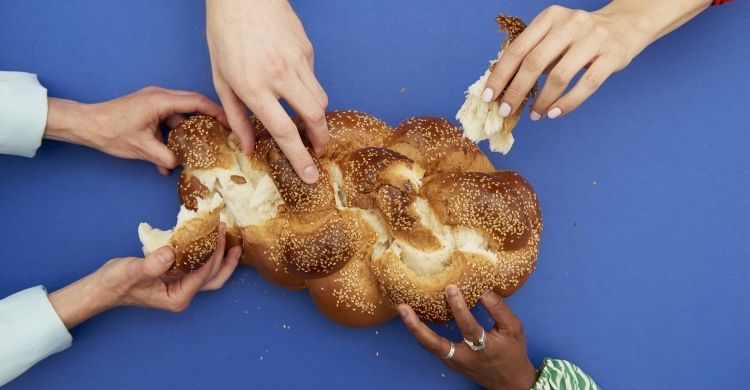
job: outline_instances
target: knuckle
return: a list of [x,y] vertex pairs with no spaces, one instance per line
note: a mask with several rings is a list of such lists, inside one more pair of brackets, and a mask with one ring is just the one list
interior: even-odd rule
[[268,69],[268,71],[272,77],[279,78],[286,77],[289,69],[288,65],[284,58],[276,53],[268,53],[268,61],[266,62]]
[[151,85],[153,86],[148,86],[142,89],[141,92],[149,94],[162,91],[160,90],[162,89],[158,87]]
[[[327,95],[325,92],[321,92],[321,96],[320,97],[323,109],[327,108],[329,103],[329,100]],[[325,117],[325,112],[324,115]]]
[[532,72],[541,72],[547,66],[544,60],[544,56],[541,52],[534,50],[527,55],[523,63],[523,67]]
[[189,301],[182,299],[174,301],[173,301],[169,307],[170,312],[178,313],[183,311],[188,307],[189,303]]
[[301,51],[302,49],[302,53],[303,57],[309,61],[313,60],[314,54],[314,49],[312,45],[309,41],[308,41],[303,44]]
[[548,15],[558,15],[568,10],[566,8],[556,4],[548,7],[541,12]]
[[590,15],[588,12],[581,10],[575,10],[571,12],[570,20],[579,24],[584,23],[586,23],[590,21]]
[[515,336],[522,336],[523,334],[523,327],[521,321],[514,317],[510,320],[509,325],[509,329],[511,334]]
[[594,37],[600,41],[605,41],[609,39],[610,37],[610,30],[600,25],[596,25],[591,32],[593,37]]
[[525,94],[523,93],[515,87],[511,87],[506,90],[503,96],[503,99],[512,102],[517,102],[523,100]]
[[551,72],[547,78],[547,83],[554,87],[558,89],[563,88],[569,83],[568,72],[564,70],[555,71]]
[[437,340],[431,340],[422,344],[423,348],[431,352],[438,353],[440,353],[441,343]]
[[469,337],[473,337],[481,333],[476,325],[472,324],[472,325],[465,326],[463,329],[463,333],[469,336]]
[[503,58],[508,57],[513,60],[519,60],[523,57],[526,52],[526,48],[518,44],[511,44],[504,50],[503,54]]
[[593,91],[597,89],[601,86],[603,78],[600,75],[588,72],[582,76],[579,82],[581,83],[582,87],[589,91]]
[[274,134],[274,138],[280,141],[284,142],[288,142],[293,140],[298,137],[298,133],[297,129],[292,126],[283,126]]
[[323,109],[316,109],[311,111],[306,115],[306,116],[308,120],[314,123],[319,123],[325,120],[325,113]]

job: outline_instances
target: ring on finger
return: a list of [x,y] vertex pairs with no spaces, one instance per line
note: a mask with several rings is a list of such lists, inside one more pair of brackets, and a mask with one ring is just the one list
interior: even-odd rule
[[467,344],[472,351],[479,351],[485,348],[486,344],[486,333],[484,329],[482,329],[482,333],[478,341],[472,341],[465,338],[464,339],[463,341]]
[[450,341],[450,347],[449,351],[446,355],[442,357],[442,359],[449,360],[454,356],[456,349],[455,343],[452,341]]

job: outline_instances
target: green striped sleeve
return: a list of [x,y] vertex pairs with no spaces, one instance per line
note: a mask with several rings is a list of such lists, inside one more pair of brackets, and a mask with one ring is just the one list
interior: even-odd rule
[[565,360],[553,359],[546,358],[539,372],[538,380],[531,390],[598,390],[600,389],[591,378],[575,365]]

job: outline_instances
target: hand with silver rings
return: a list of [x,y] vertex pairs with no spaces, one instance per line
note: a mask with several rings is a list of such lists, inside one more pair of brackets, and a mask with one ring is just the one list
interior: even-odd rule
[[496,323],[487,331],[477,321],[469,310],[458,287],[454,285],[448,285],[444,293],[464,340],[460,342],[454,342],[438,335],[419,319],[415,312],[406,304],[399,305],[397,309],[407,328],[422,346],[453,370],[468,377],[477,383],[489,389],[530,389],[536,381],[537,374],[527,355],[526,345],[522,324],[499,295],[489,291],[481,299],[481,303]]

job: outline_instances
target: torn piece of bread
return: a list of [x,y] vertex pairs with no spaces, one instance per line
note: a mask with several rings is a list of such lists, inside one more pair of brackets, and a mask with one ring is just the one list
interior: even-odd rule
[[174,250],[176,255],[174,265],[167,271],[166,276],[173,276],[194,271],[206,263],[214,251],[218,237],[218,229],[221,211],[224,207],[224,203],[220,195],[214,194],[211,198],[197,200],[197,210],[193,211],[182,205],[177,218],[177,223],[173,229],[163,231],[152,227],[147,223],[141,223],[138,228],[139,237],[143,245],[143,252],[147,256],[154,251],[169,244]]
[[[482,99],[486,83],[495,64],[502,54],[502,50],[498,55],[498,59],[491,61],[490,66],[480,78],[467,89],[465,101],[456,116],[464,130],[464,135],[469,139],[477,143],[483,140],[489,140],[491,151],[507,154],[514,143],[512,132],[518,121],[528,98],[523,102],[522,106],[511,116],[504,118],[499,114],[500,103],[498,98],[486,104]],[[503,50],[524,30],[525,24],[518,18],[501,15],[496,18],[500,26],[501,30],[506,32],[508,36],[502,45]]]

